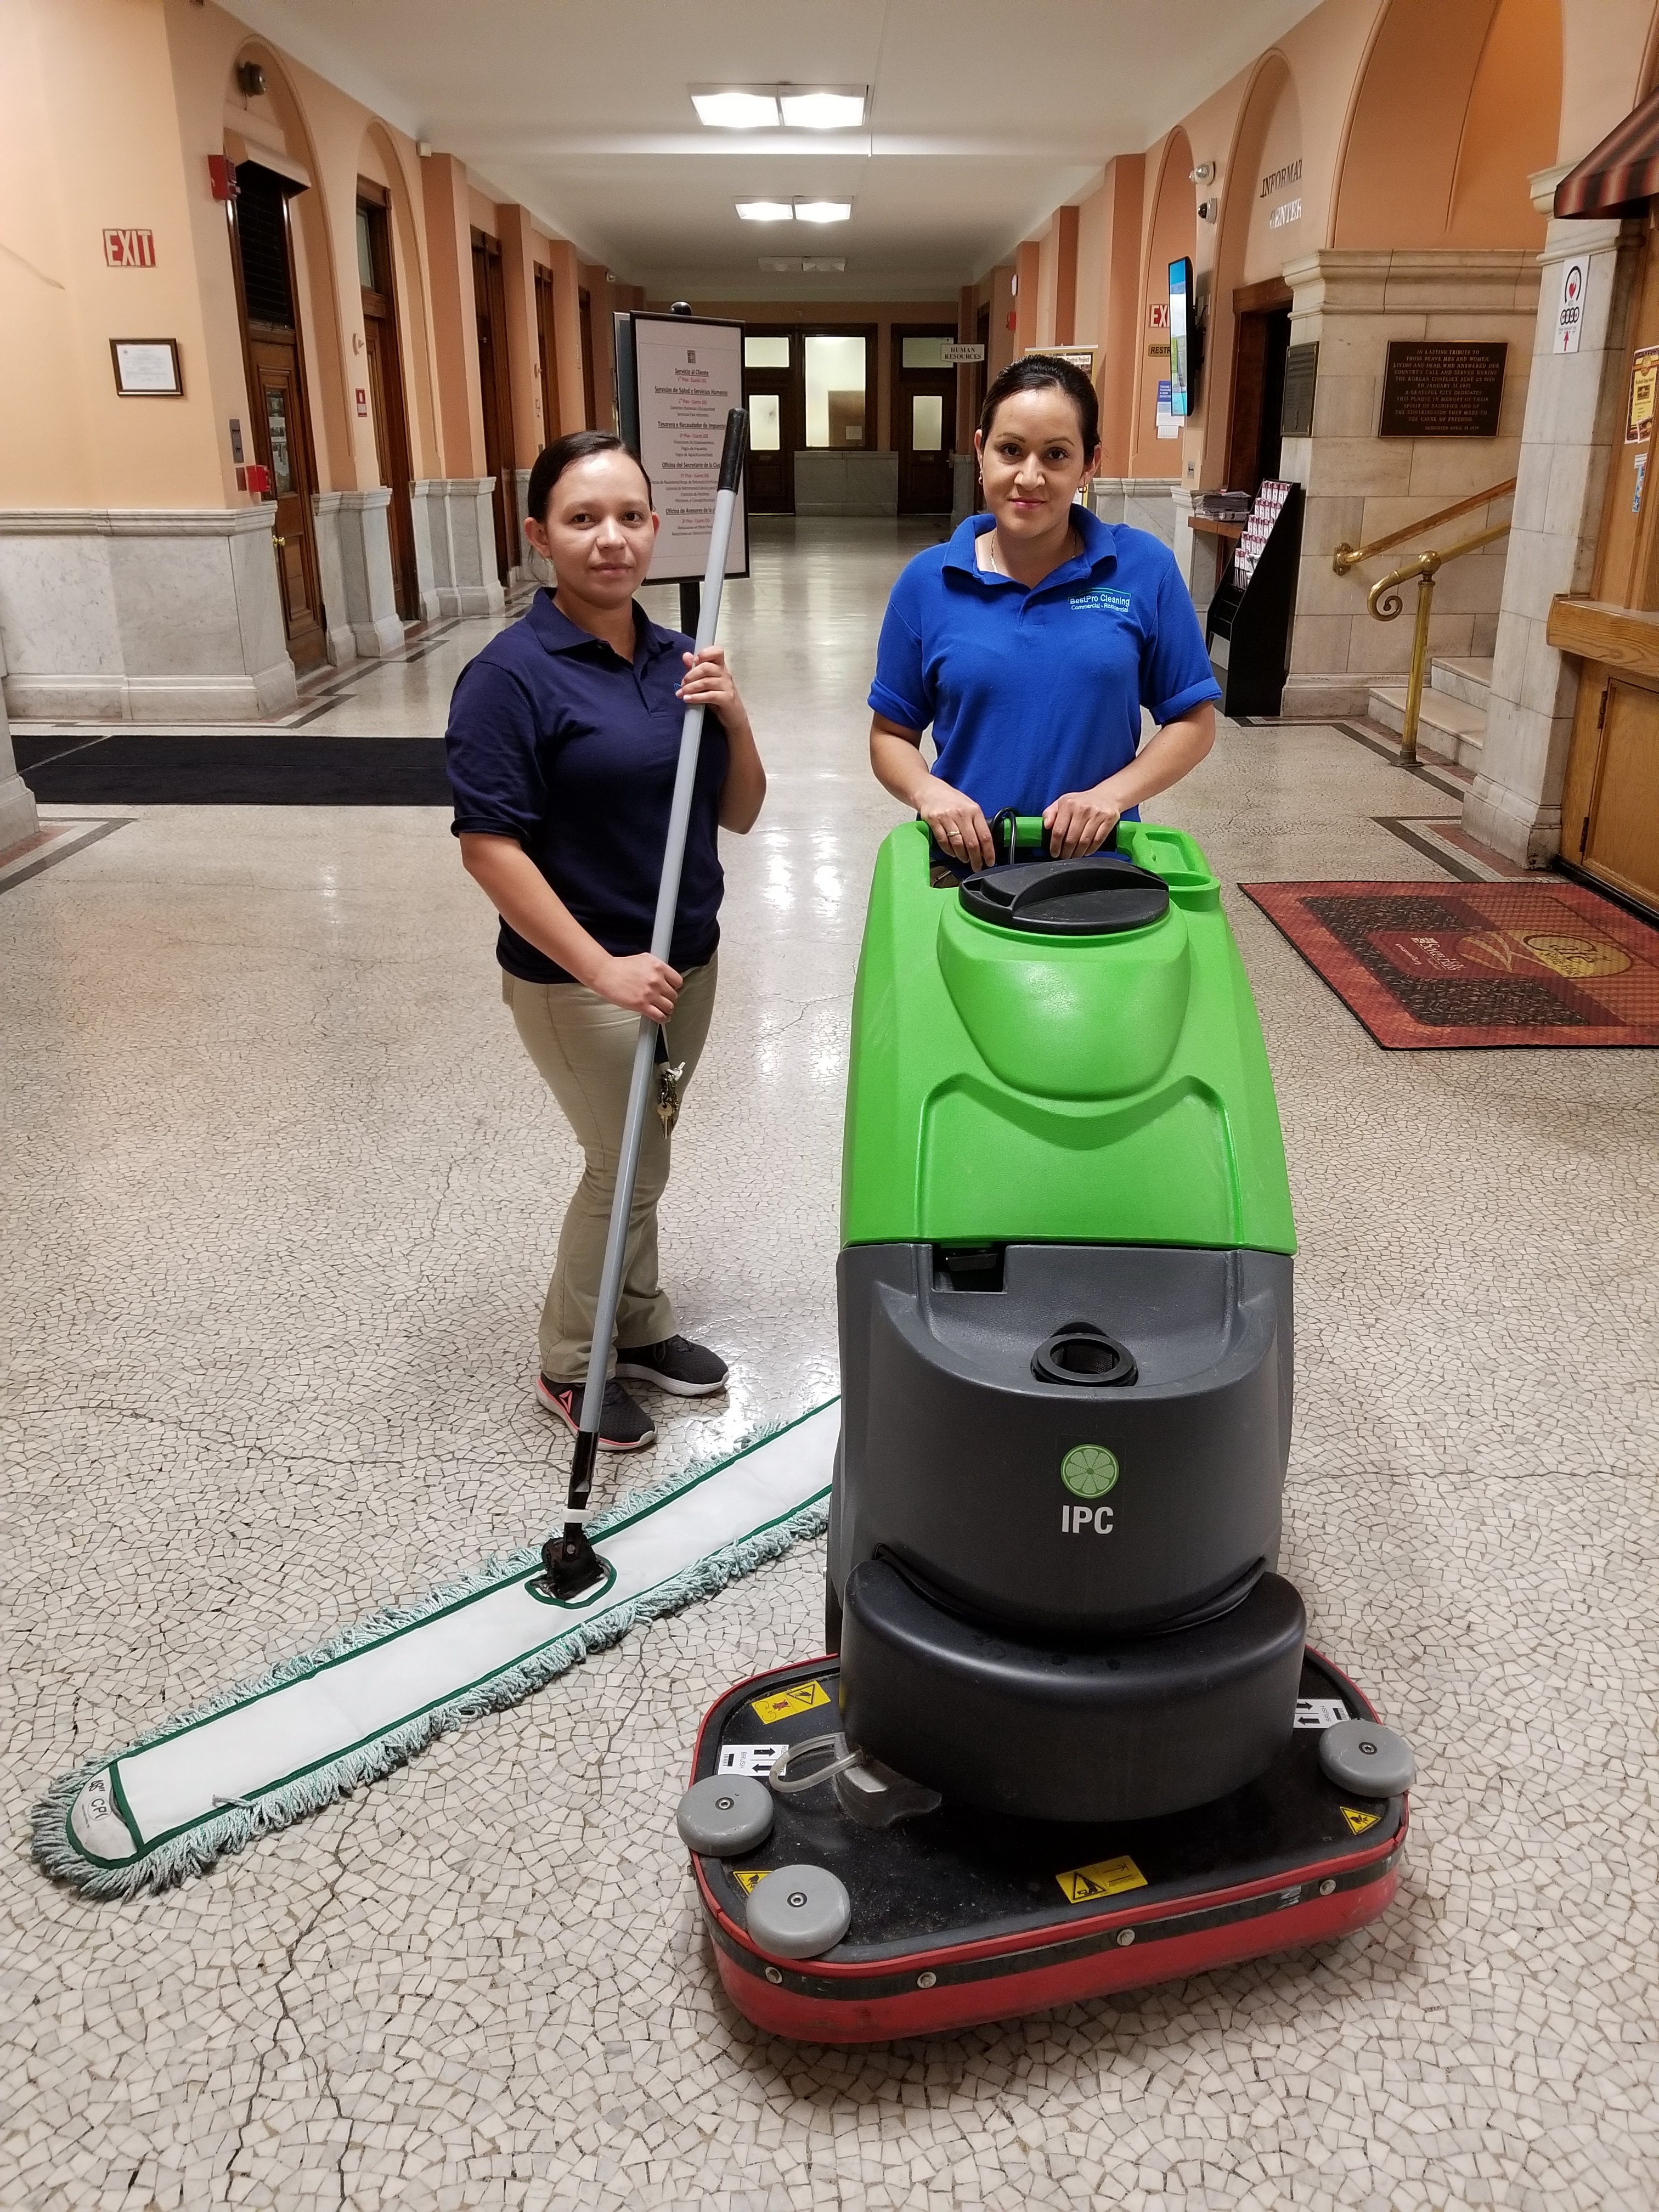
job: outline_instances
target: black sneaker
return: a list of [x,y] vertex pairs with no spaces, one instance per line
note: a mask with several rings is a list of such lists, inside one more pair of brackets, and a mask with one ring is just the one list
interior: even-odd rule
[[[606,1382],[601,1409],[598,1446],[602,1451],[620,1452],[639,1449],[655,1443],[655,1424],[629,1393],[613,1379]],[[574,1433],[580,1428],[581,1385],[560,1385],[539,1374],[536,1393],[541,1405],[561,1419]]]
[[647,1382],[677,1396],[694,1397],[714,1394],[726,1387],[727,1365],[714,1352],[677,1334],[658,1343],[642,1346],[617,1348],[617,1376]]

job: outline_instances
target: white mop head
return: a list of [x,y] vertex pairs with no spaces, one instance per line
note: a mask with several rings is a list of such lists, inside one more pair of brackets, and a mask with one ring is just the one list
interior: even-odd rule
[[125,1750],[82,1766],[57,1782],[33,1816],[33,1852],[46,1870],[99,1897],[125,1897],[171,1885],[404,1763],[437,1735],[477,1716],[514,1704],[635,1626],[709,1596],[823,1527],[839,1425],[834,1401],[721,1462],[634,1494],[587,1525],[609,1571],[606,1581],[569,1604],[535,1594],[540,1553],[526,1550],[403,1608],[343,1631],[317,1652],[281,1662],[259,1680],[228,1689],[202,1708],[162,1725]]

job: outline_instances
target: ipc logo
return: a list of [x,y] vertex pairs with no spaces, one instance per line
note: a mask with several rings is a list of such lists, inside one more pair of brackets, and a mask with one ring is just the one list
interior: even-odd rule
[[1060,1472],[1063,1483],[1073,1497],[1091,1502],[1062,1506],[1062,1533],[1082,1533],[1085,1528],[1097,1534],[1112,1534],[1115,1514],[1111,1506],[1097,1503],[1113,1489],[1119,1479],[1119,1463],[1114,1453],[1103,1445],[1085,1444],[1073,1448],[1061,1462]]

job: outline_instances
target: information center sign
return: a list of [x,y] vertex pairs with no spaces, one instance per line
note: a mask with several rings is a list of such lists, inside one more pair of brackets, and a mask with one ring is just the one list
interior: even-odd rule
[[[743,404],[743,325],[738,323],[681,316],[631,314],[633,422],[623,400],[623,435],[633,432],[662,522],[647,580],[655,583],[702,580],[707,563],[727,413]],[[734,520],[726,574],[747,574],[746,481]],[[619,383],[626,373],[619,355]]]

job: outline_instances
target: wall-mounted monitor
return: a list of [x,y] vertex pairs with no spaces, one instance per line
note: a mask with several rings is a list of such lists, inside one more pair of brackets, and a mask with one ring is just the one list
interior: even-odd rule
[[1198,378],[1198,336],[1194,310],[1194,271],[1191,258],[1182,258],[1169,264],[1169,332],[1170,353],[1170,413],[1176,420],[1188,416],[1196,404]]

